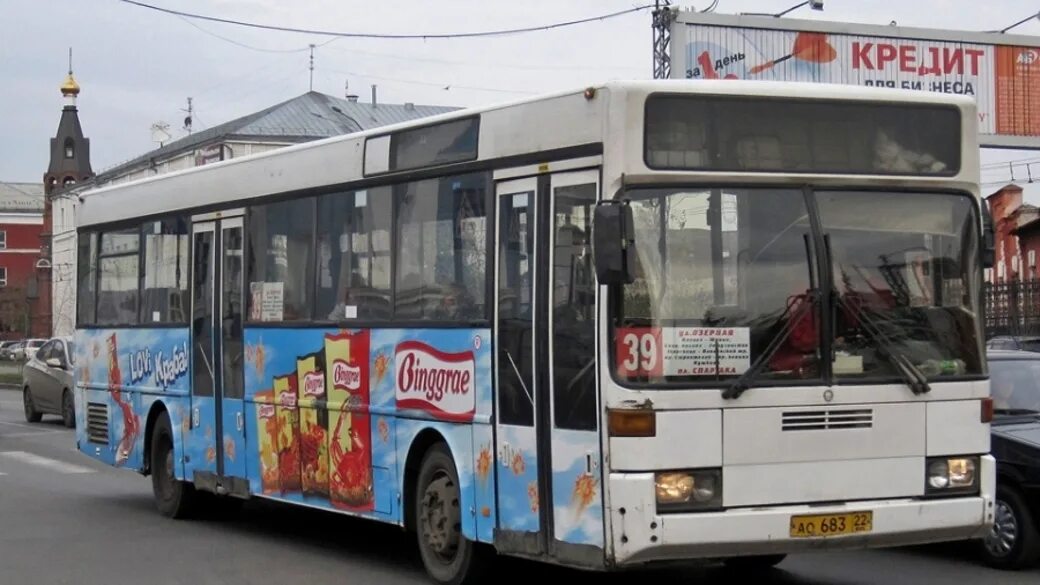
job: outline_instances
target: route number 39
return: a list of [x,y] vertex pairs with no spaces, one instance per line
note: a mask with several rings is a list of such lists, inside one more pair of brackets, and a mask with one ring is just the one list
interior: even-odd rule
[[616,344],[616,358],[619,376],[629,378],[651,376],[659,376],[661,371],[661,333],[659,328],[621,328],[617,330]]

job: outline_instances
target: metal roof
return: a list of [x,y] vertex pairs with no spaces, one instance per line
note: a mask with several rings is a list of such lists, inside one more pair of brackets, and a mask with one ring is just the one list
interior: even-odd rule
[[42,213],[44,209],[44,183],[25,183],[0,181],[0,212],[11,212]]
[[357,102],[311,91],[295,98],[182,138],[100,173],[96,182],[100,183],[154,160],[158,162],[182,153],[232,139],[265,139],[282,142],[303,142],[336,136],[448,112],[460,109],[455,107],[403,104],[377,104]]

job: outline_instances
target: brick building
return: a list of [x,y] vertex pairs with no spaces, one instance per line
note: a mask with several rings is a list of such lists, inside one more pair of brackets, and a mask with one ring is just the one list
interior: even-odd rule
[[0,182],[0,339],[16,339],[49,335],[48,324],[39,320],[38,315],[49,312],[45,307],[46,299],[40,299],[37,276],[41,250],[40,245],[43,228],[44,188],[43,183],[20,183]]
[[[995,226],[995,261],[993,269],[987,269],[986,280],[991,283],[1006,283],[1021,280],[1029,280],[1022,275],[1036,274],[1036,259],[1034,254],[1031,261],[1029,255],[1022,246],[1022,235],[1036,238],[1034,234],[1040,226],[1035,226],[1024,232],[1020,233],[1023,228],[1040,219],[1040,208],[1023,202],[1023,188],[1014,184],[1009,184],[988,196],[987,201]],[[1036,250],[1035,246],[1030,248]]]

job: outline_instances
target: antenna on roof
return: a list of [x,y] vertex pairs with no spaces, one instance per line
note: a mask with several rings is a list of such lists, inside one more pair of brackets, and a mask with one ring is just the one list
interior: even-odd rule
[[345,86],[344,84],[345,92],[345,97],[348,101],[353,102],[357,102],[359,96],[350,92],[349,85],[349,80],[345,80]]
[[310,51],[310,55],[309,70],[310,76],[309,87],[309,91],[313,91],[313,83],[314,61],[314,54],[315,44],[309,44]]
[[170,140],[172,136],[169,132],[169,124],[163,121],[159,121],[151,125],[151,133],[152,141],[158,143],[162,147],[166,141]]

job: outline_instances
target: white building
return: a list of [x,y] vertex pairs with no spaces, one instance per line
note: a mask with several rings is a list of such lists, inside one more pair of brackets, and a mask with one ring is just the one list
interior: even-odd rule
[[87,189],[103,185],[130,181],[219,161],[255,154],[290,145],[364,130],[443,113],[457,109],[452,107],[371,103],[360,103],[354,95],[344,99],[312,91],[292,99],[214,127],[193,133],[131,160],[104,171],[91,180],[59,193],[53,202],[53,262],[55,266],[70,266],[70,271],[54,269],[53,313],[54,335],[71,335],[75,327],[76,285],[76,239],[74,219],[80,195]]

